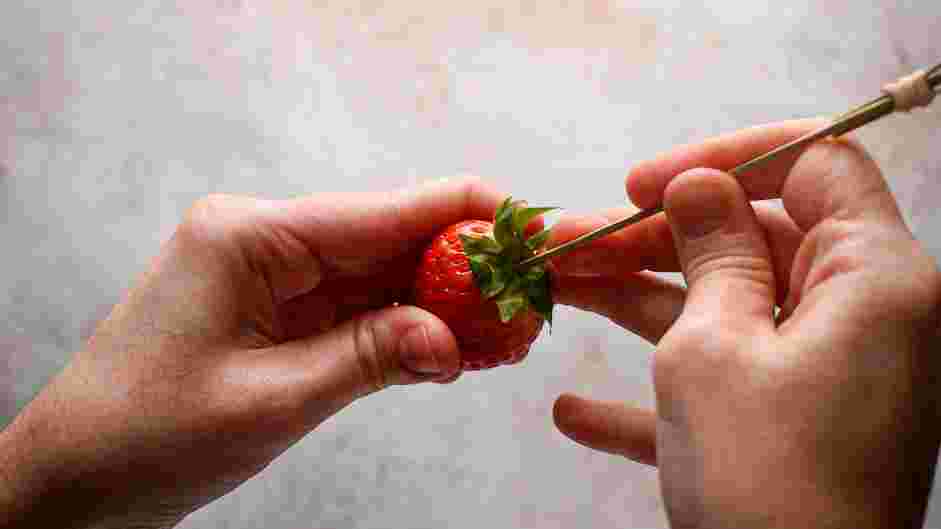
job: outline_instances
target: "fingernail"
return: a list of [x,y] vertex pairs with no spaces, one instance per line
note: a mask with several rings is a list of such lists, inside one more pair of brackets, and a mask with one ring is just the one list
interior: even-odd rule
[[667,207],[669,217],[681,234],[688,239],[695,239],[703,237],[718,230],[727,224],[731,214],[730,198],[722,186],[722,181],[714,177],[713,171],[695,170],[680,176],[685,180],[678,184],[680,188],[669,195]]
[[426,374],[437,374],[441,372],[435,353],[431,346],[427,330],[423,325],[419,325],[407,331],[400,341],[400,358],[406,368],[417,373]]

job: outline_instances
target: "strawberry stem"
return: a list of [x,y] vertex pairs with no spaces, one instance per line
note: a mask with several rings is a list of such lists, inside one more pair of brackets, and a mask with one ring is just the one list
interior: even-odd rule
[[495,213],[492,235],[460,235],[461,241],[477,286],[483,296],[488,299],[493,298],[499,310],[501,321],[507,322],[523,311],[532,309],[551,323],[553,303],[548,275],[540,265],[520,266],[520,263],[537,256],[537,252],[549,238],[551,229],[545,229],[528,238],[523,234],[530,222],[554,208],[531,208],[507,198]]

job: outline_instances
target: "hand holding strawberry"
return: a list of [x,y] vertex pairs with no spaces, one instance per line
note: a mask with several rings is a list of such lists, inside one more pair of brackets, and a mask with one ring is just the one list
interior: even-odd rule
[[350,402],[388,386],[443,380],[461,372],[456,341],[445,324],[427,312],[411,306],[394,306],[410,295],[415,267],[426,241],[444,227],[464,219],[490,216],[504,197],[477,180],[452,180],[398,193],[324,194],[283,201],[231,196],[207,198],[194,207],[148,271],[64,370],[0,434],[0,527],[168,527],[263,469],[271,460]]

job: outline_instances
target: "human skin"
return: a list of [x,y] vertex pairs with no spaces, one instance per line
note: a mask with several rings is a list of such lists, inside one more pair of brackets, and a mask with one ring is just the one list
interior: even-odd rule
[[[278,455],[348,404],[391,385],[455,381],[460,375],[460,353],[452,333],[439,318],[408,304],[419,256],[430,239],[447,226],[466,219],[490,219],[505,196],[478,178],[457,178],[398,192],[319,194],[283,202],[240,196],[211,196],[195,204],[155,260],[81,350],[0,435],[0,527],[115,528],[166,528],[261,472]],[[566,301],[577,306],[579,295]]]
[[[652,372],[656,393],[656,411],[640,409],[621,402],[599,402],[566,394],[555,403],[554,416],[559,429],[580,443],[658,467],[667,514],[674,528],[754,528],[921,527],[930,490],[939,443],[937,363],[941,277],[936,263],[912,236],[878,167],[858,143],[846,140],[824,141],[737,180],[723,171],[820,125],[816,120],[767,125],[680,148],[634,168],[625,181],[630,196],[640,208],[663,203],[667,212],[619,235],[634,242],[628,253],[617,237],[601,241],[558,264],[569,272],[561,287],[562,297],[579,297],[582,305],[606,316],[655,343]],[[650,276],[628,272],[615,279],[616,270],[644,268],[684,273],[686,289]],[[780,197],[784,210],[748,202]],[[585,221],[575,231],[592,227]]]
[[[703,166],[725,168],[807,131],[815,122],[797,122],[764,127],[682,149],[634,169],[627,182],[631,197],[643,208],[665,199],[668,213],[600,241],[554,263],[557,301],[601,313],[658,345],[654,359],[657,412],[566,396],[556,402],[555,419],[562,431],[584,444],[659,466],[666,507],[674,527],[872,527],[917,525],[923,515],[938,445],[931,350],[937,348],[939,272],[908,232],[877,168],[857,144],[829,141],[738,182],[723,173],[690,169]],[[261,471],[270,461],[341,408],[388,385],[451,381],[459,374],[459,353],[450,331],[433,315],[404,304],[421,244],[446,225],[468,218],[488,218],[504,196],[475,179],[438,183],[402,193],[316,195],[286,202],[217,195],[197,204],[142,278],[59,376],[0,435],[0,527],[167,527]],[[555,241],[565,240],[607,219],[572,216],[559,223]],[[684,271],[689,291],[637,271],[644,269]],[[782,196],[787,212],[749,206],[746,199]]]
[[415,190],[391,193],[319,194],[294,200],[274,201],[236,196],[213,196],[197,202],[147,271],[73,359],[0,435],[0,527],[167,527],[261,471],[276,456],[349,403],[391,385],[451,381],[459,376],[459,353],[453,335],[437,317],[406,304],[421,246],[446,225],[468,218],[489,218],[504,196],[473,178],[432,183]]

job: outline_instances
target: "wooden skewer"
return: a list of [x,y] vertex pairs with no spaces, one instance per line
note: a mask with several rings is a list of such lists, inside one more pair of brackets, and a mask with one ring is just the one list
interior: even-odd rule
[[[830,137],[835,138],[875,121],[896,111],[896,100],[891,94],[884,94],[834,119],[832,123],[743,163],[732,169],[730,173],[735,176],[739,176],[750,170],[758,167],[783,154],[803,148],[821,139]],[[577,248],[597,239],[608,235],[662,212],[662,205],[636,213],[624,219],[613,222],[559,245],[528,259],[521,261],[518,266],[523,267],[541,263]],[[925,72],[924,79],[930,89],[936,93],[941,92],[941,63]]]

